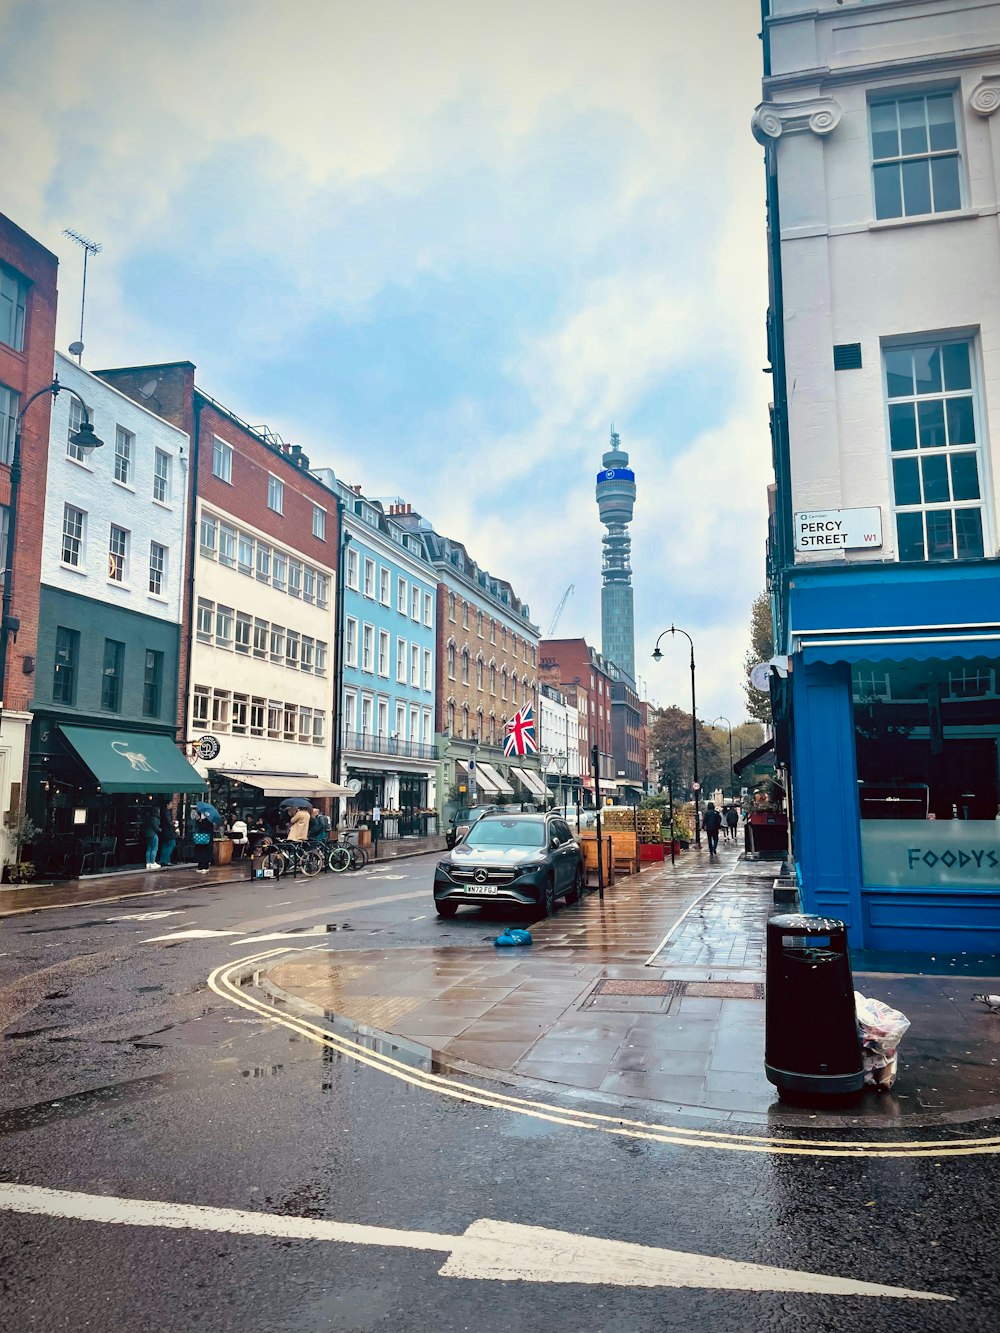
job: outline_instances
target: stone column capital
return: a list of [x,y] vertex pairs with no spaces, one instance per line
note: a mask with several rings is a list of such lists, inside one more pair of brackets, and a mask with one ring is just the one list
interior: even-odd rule
[[1000,107],[1000,75],[985,75],[972,91],[968,100],[969,107],[974,113],[983,118],[990,118]]
[[751,122],[751,128],[755,138],[764,145],[769,140],[776,140],[784,134],[811,132],[819,136],[829,135],[840,122],[842,111],[840,104],[832,98],[821,97],[797,102],[761,102],[754,111]]

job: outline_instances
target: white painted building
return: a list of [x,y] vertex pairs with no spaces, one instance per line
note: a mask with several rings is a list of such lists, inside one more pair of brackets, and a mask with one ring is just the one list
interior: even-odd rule
[[216,735],[223,750],[213,761],[195,761],[201,770],[318,774],[328,781],[331,772],[334,681],[335,568],[304,559],[302,551],[199,497],[190,677],[189,736]]
[[772,430],[775,477],[768,556],[777,650],[791,670],[775,687],[778,760],[791,768],[792,845],[806,910],[846,920],[854,947],[924,951],[997,950],[1000,941],[1000,585],[998,522],[1000,494],[1000,1],[983,0],[771,0],[765,7],[763,100],[753,115],[753,132],[765,149],[771,278],[769,336],[774,389]]
[[539,688],[539,720],[541,767],[547,778],[550,788],[557,791],[561,785],[565,788],[569,783],[569,778],[580,776],[580,750],[579,741],[580,709],[578,703],[569,703],[561,691],[549,684],[542,683]]
[[52,406],[41,581],[45,586],[180,624],[187,511],[188,441],[186,434],[57,352],[54,370],[61,384],[79,394],[87,404],[97,436],[103,440],[103,447],[88,454],[74,447],[68,439],[82,422],[82,408],[70,393],[59,393]]

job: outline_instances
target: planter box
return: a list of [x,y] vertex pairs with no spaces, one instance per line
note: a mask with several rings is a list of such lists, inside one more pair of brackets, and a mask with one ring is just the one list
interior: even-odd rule
[[217,839],[213,840],[213,863],[216,865],[225,865],[231,862],[233,850],[233,844],[231,840],[227,838]]
[[664,859],[664,847],[662,843],[658,844],[640,843],[639,848],[640,860],[650,862],[662,862]]

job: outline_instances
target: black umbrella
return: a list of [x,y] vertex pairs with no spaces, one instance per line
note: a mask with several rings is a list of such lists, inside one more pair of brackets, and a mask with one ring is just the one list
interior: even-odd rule
[[280,802],[279,808],[300,809],[312,809],[312,801],[300,796],[287,798]]

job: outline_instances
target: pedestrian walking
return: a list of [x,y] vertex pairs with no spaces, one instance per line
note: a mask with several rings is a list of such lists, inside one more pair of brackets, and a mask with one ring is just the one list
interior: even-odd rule
[[380,834],[380,829],[382,817],[381,807],[376,799],[371,813],[372,835],[374,845],[377,853],[377,846]]
[[177,829],[169,806],[162,805],[159,814],[160,831],[159,838],[159,862],[161,866],[170,866],[177,839]]
[[731,804],[726,811],[725,820],[731,840],[735,843],[737,836],[736,832],[739,822],[739,813],[735,804]]
[[708,802],[704,817],[704,826],[708,843],[709,855],[713,856],[717,854],[719,834],[722,823],[722,819],[713,802]]
[[196,817],[194,823],[193,839],[198,874],[206,874],[211,864],[212,858],[212,844],[214,829],[214,825],[211,819],[203,814]]
[[145,867],[146,871],[158,870],[160,867],[156,859],[159,845],[160,823],[156,811],[150,806],[142,831],[146,841],[146,854]]

